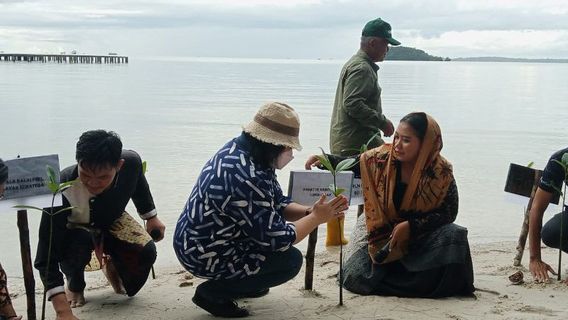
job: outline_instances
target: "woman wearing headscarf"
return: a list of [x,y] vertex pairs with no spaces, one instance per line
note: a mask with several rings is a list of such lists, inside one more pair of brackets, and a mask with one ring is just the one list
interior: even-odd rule
[[[0,320],[19,320],[23,318],[21,316],[17,316],[15,311],[12,305],[9,293],[7,287],[7,277],[5,272],[0,263]],[[8,179],[8,169],[4,162],[0,158],[0,199],[4,197],[5,185]]]
[[293,203],[290,198],[284,195],[276,177],[276,169],[281,169],[293,159],[293,149],[300,150],[299,135],[300,121],[294,109],[284,103],[272,102],[261,107],[249,124],[243,128],[241,135],[229,141],[205,164],[177,223],[174,235],[174,249],[181,264],[194,275],[208,280],[198,285],[192,302],[215,316],[232,317],[244,317],[250,315],[247,309],[239,307],[234,300],[241,298],[259,297],[268,293],[269,288],[285,283],[297,275],[302,265],[302,253],[293,246],[304,238],[319,225],[333,219],[342,217],[347,205],[346,197],[341,196],[326,202],[324,195],[311,207]]
[[[359,166],[353,168],[361,176],[364,198],[365,214],[358,218],[351,241],[346,249],[343,286],[356,294],[436,298],[457,295],[469,295],[475,290],[473,284],[473,270],[466,229],[453,223],[458,213],[458,192],[451,165],[440,153],[443,144],[440,127],[432,117],[422,112],[414,112],[402,118],[396,130],[392,144],[386,144],[361,154]],[[318,163],[313,155],[306,163],[307,168]],[[331,156],[333,162],[341,161],[341,157]]]

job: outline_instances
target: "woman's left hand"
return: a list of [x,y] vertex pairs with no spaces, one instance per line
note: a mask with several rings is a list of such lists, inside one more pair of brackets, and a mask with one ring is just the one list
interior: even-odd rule
[[407,220],[396,225],[393,230],[390,242],[390,250],[398,248],[401,249],[405,247],[408,242],[410,238],[410,226]]

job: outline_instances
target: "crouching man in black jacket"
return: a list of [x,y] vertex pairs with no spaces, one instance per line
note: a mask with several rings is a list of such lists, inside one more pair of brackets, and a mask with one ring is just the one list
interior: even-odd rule
[[[119,136],[115,133],[102,130],[92,130],[82,134],[77,144],[76,153],[77,164],[67,168],[61,172],[61,182],[75,181],[72,186],[63,192],[63,206],[74,208],[52,217],[44,212],[40,223],[39,240],[35,265],[39,271],[49,299],[52,303],[58,320],[77,319],[73,314],[71,308],[82,306],[85,302],[84,294],[85,284],[84,274],[85,268],[95,269],[102,267],[115,292],[133,296],[140,290],[146,281],[150,270],[156,258],[156,247],[149,234],[152,230],[156,241],[163,239],[165,227],[158,217],[148,183],[144,175],[140,156],[135,151],[123,150]],[[124,210],[131,198],[141,218],[147,221],[146,230]],[[65,289],[62,272],[68,281]],[[93,249],[97,259],[91,259]],[[50,253],[50,235],[52,240]]]

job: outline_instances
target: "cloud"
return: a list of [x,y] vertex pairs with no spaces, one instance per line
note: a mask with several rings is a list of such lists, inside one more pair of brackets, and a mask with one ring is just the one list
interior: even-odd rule
[[441,34],[439,37],[431,38],[423,38],[419,36],[408,40],[411,45],[417,47],[422,48],[430,53],[444,55],[444,52],[453,52],[452,57],[477,56],[493,56],[497,55],[511,57],[519,57],[536,58],[543,57],[543,52],[548,52],[547,57],[557,58],[568,57],[568,30],[552,30],[548,31],[532,30],[523,30],[505,31],[501,30],[483,31],[470,30],[458,32],[454,31]]
[[428,0],[418,1],[405,0],[391,1],[362,1],[358,0],[344,1],[333,0],[311,1],[262,1],[258,0],[236,1],[209,0],[205,1],[116,1],[102,0],[97,2],[58,0],[52,1],[28,3],[19,1],[8,2],[0,12],[2,26],[37,26],[58,27],[97,26],[142,28],[151,27],[160,28],[197,26],[223,26],[229,28],[262,28],[269,29],[280,28],[293,29],[316,28],[337,28],[356,25],[360,27],[366,21],[379,15],[392,23],[395,30],[400,29],[416,29],[439,33],[451,31],[479,30],[528,29],[538,30],[549,29],[568,28],[568,21],[565,16],[568,11],[568,2],[548,0],[540,1],[507,1],[503,0],[449,1]]
[[[392,24],[395,37],[403,39],[403,44],[434,50],[438,55],[453,56],[469,50],[497,55],[501,52],[528,51],[546,56],[566,50],[559,46],[565,43],[564,30],[568,30],[568,1],[558,0],[425,0],[421,1],[407,0],[376,1],[366,0],[264,0],[244,0],[236,1],[214,0],[148,0],[100,1],[68,0],[30,1],[0,0],[0,28],[7,30],[30,30],[31,35],[43,32],[53,33],[35,39],[57,39],[80,46],[113,43],[137,52],[144,46],[144,39],[155,38],[164,53],[217,55],[221,53],[252,56],[256,54],[301,57],[335,56],[343,57],[353,51],[363,23],[379,15]],[[12,40],[0,40],[0,45],[5,47],[22,46],[24,42]],[[544,42],[523,39],[535,31]],[[88,39],[87,34],[96,37],[105,35],[108,39]],[[171,39],[172,43],[166,43],[162,39]],[[178,39],[172,39],[171,34],[177,35]],[[183,38],[186,45],[178,43]]]

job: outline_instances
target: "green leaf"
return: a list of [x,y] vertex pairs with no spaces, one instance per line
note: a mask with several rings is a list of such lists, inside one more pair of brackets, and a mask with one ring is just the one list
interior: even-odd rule
[[368,151],[368,146],[372,141],[376,139],[376,137],[380,135],[380,131],[377,131],[367,142],[360,147],[360,153],[364,153],[364,152]]
[[323,150],[323,149],[319,148],[322,150],[322,155],[316,155],[317,158],[324,167],[334,175],[335,175],[335,170],[331,163],[331,162]]
[[36,207],[32,206],[22,205],[16,205],[14,206],[13,207],[13,208],[20,209],[27,209],[36,210],[42,212],[44,212],[45,211],[41,208]]
[[361,153],[360,150],[362,149],[351,148],[347,148],[345,149],[341,149],[341,153],[343,154],[349,151],[352,151],[353,154],[357,153]]
[[534,164],[534,162],[532,161],[530,162],[529,162],[527,166],[528,168],[532,168]]
[[568,167],[568,153],[564,153],[561,159],[562,163],[566,164],[564,165]]
[[56,184],[54,184],[50,182],[48,182],[47,185],[48,188],[52,194],[54,194],[58,192],[58,185]]
[[366,142],[365,146],[368,146],[372,141],[376,139],[376,137],[380,135],[380,131],[378,131]]
[[77,207],[71,206],[69,207],[63,208],[52,214],[51,215],[53,216],[61,213],[65,211],[71,210]]
[[143,161],[142,164],[142,172],[144,176],[147,170],[147,161]]
[[568,166],[562,162],[555,159],[553,159],[551,160],[557,163],[564,169],[565,172],[565,174],[567,170],[568,172]]
[[336,197],[337,197],[343,193],[346,189],[342,188],[337,188],[334,194],[335,196]]
[[61,183],[58,188],[58,192],[62,192],[71,187],[75,182],[76,181],[70,181],[62,183]]
[[348,158],[341,161],[336,167],[336,172],[339,172],[347,170],[353,167],[357,161],[357,160],[352,158]]
[[46,169],[48,178],[50,182],[57,183],[56,178],[56,174],[54,169],[50,165],[46,165]]
[[50,191],[52,194],[56,193],[58,188],[58,184],[53,182],[49,179],[47,181],[47,186]]
[[47,185],[48,189],[54,194],[57,193],[59,187],[57,182],[56,179],[56,175],[55,171],[51,166],[47,165],[46,164],[47,180]]
[[76,181],[77,180],[74,180],[70,181],[64,182],[60,184],[60,188],[66,187],[68,186],[72,186]]
[[69,184],[68,186],[60,187],[59,186],[58,193],[63,193],[63,192],[71,187]]
[[323,156],[319,155],[316,155],[316,157],[323,167],[327,170],[333,173],[334,170],[331,164],[327,158]]
[[331,184],[328,188],[329,191],[333,194],[335,194],[335,187],[334,189],[333,184]]

